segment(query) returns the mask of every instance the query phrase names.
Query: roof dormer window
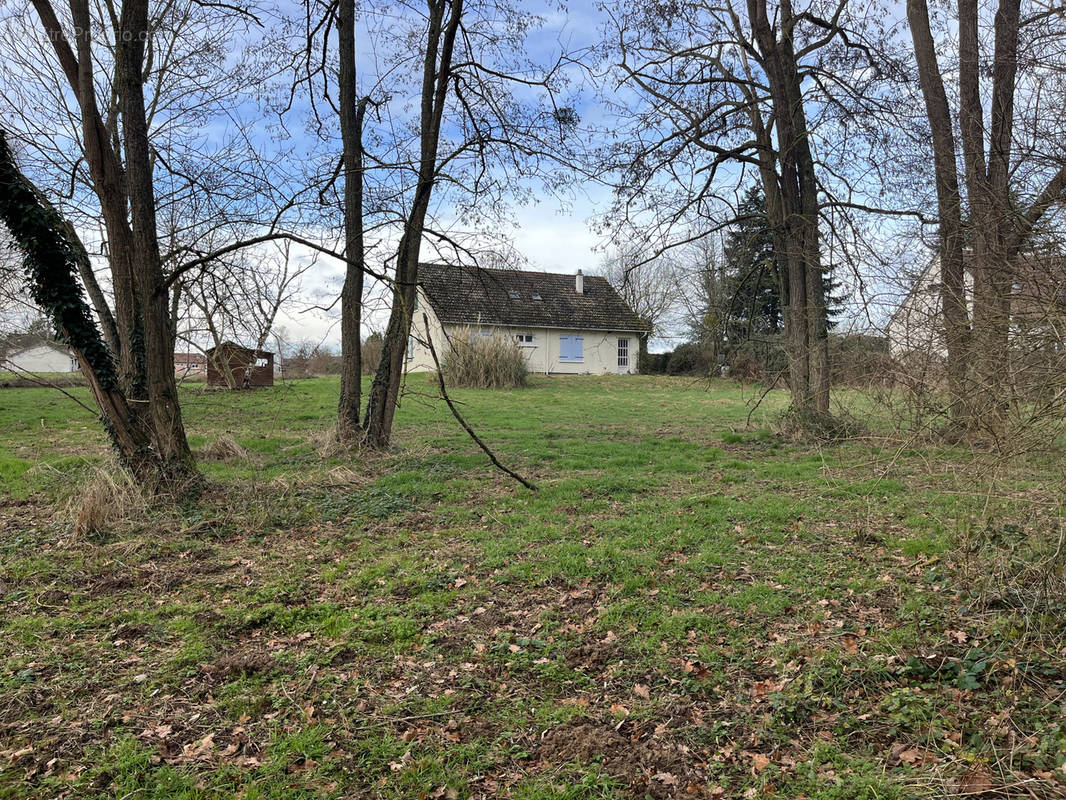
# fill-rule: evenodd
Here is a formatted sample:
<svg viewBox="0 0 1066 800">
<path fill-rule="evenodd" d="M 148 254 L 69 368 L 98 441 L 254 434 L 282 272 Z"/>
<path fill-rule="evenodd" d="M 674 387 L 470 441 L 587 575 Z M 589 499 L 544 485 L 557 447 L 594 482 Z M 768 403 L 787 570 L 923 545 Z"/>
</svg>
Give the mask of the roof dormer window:
<svg viewBox="0 0 1066 800">
<path fill-rule="evenodd" d="M 510 289 L 508 291 L 508 295 L 511 300 L 520 300 L 520 295 L 516 290 Z"/>
<path fill-rule="evenodd" d="M 542 301 L 542 298 L 543 299 L 539 293 L 534 293 L 532 296 L 532 300 L 537 301 Z"/>
</svg>

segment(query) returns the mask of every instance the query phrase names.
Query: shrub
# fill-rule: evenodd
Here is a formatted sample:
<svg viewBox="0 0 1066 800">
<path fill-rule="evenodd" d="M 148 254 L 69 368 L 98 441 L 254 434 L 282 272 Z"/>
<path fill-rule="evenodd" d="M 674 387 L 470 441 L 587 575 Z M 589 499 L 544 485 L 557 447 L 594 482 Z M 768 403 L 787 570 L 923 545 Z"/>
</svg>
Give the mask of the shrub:
<svg viewBox="0 0 1066 800">
<path fill-rule="evenodd" d="M 692 375 L 707 376 L 711 374 L 712 368 L 712 356 L 710 348 L 697 342 L 689 342 L 679 346 L 669 355 L 666 365 L 666 372 L 670 375 Z"/>
<path fill-rule="evenodd" d="M 381 357 L 383 349 L 383 336 L 379 333 L 373 333 L 363 341 L 361 353 L 362 358 L 361 371 L 362 375 L 371 375 L 376 373 Z"/>
<path fill-rule="evenodd" d="M 671 352 L 655 353 L 650 353 L 642 352 L 640 356 L 639 367 L 640 374 L 666 374 L 669 360 L 672 354 Z"/>
<path fill-rule="evenodd" d="M 763 367 L 757 359 L 750 352 L 738 352 L 733 357 L 729 365 L 728 377 L 743 383 L 757 383 L 763 381 L 766 377 Z"/>
<path fill-rule="evenodd" d="M 842 385 L 856 387 L 880 386 L 888 387 L 894 384 L 900 367 L 890 355 L 887 337 L 858 333 L 860 334 L 831 334 L 829 338 L 830 364 L 833 385 Z"/>
<path fill-rule="evenodd" d="M 729 366 L 728 377 L 745 383 L 757 383 L 771 381 L 781 381 L 787 378 L 787 368 L 788 360 L 783 335 L 766 334 L 739 342 L 729 353 L 727 362 Z"/>
<path fill-rule="evenodd" d="M 477 332 L 459 331 L 451 336 L 450 347 L 446 351 L 441 361 L 441 371 L 448 386 L 478 388 L 517 388 L 527 385 L 528 368 L 524 353 L 509 338 L 499 335 L 481 336 Z"/>
</svg>

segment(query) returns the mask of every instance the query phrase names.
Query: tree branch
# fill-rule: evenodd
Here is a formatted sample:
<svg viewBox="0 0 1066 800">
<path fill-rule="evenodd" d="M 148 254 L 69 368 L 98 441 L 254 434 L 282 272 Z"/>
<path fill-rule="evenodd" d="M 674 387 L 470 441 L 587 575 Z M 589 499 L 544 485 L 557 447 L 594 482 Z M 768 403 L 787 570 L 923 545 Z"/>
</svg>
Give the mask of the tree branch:
<svg viewBox="0 0 1066 800">
<path fill-rule="evenodd" d="M 538 487 L 501 463 L 493 452 L 478 436 L 462 416 L 447 393 L 442 371 L 429 331 L 428 316 L 423 312 L 423 319 L 426 335 L 426 341 L 435 365 L 440 394 L 459 423 L 495 466 L 531 491 L 536 491 Z"/>
</svg>

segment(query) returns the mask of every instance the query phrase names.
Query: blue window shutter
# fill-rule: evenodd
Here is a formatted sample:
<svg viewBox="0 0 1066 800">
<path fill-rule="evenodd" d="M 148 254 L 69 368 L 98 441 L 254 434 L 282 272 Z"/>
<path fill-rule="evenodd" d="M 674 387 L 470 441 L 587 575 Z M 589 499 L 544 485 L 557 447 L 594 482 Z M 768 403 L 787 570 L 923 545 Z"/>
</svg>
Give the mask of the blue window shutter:
<svg viewBox="0 0 1066 800">
<path fill-rule="evenodd" d="M 578 361 L 583 360 L 583 337 L 579 336 L 573 338 L 573 359 Z"/>
<path fill-rule="evenodd" d="M 569 337 L 564 336 L 560 336 L 560 360 L 565 361 L 569 360 Z"/>
</svg>

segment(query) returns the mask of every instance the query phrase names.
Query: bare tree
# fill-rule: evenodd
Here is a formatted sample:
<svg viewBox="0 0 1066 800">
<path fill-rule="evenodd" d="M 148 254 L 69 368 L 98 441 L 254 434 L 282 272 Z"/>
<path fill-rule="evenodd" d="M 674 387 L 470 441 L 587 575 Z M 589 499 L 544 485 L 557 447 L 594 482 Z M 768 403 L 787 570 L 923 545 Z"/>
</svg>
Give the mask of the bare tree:
<svg viewBox="0 0 1066 800">
<path fill-rule="evenodd" d="M 658 337 L 666 334 L 678 311 L 681 298 L 680 270 L 676 253 L 668 253 L 651 260 L 645 259 L 642 247 L 630 242 L 614 248 L 601 260 L 600 271 L 639 317 L 651 326 L 649 333 L 640 337 L 640 349 L 641 365 L 647 359 L 648 337 Z"/>
<path fill-rule="evenodd" d="M 335 6 L 308 4 L 308 22 L 315 36 L 325 37 L 332 27 L 337 27 L 337 54 L 320 42 L 318 59 L 307 64 L 298 81 L 311 100 L 316 129 L 328 146 L 336 126 L 325 125 L 316 104 L 325 98 L 340 121 L 340 160 L 326 160 L 318 182 L 320 196 L 329 197 L 339 177 L 345 185 L 336 205 L 341 208 L 346 278 L 342 294 L 342 335 L 345 365 L 338 422 L 342 437 L 350 437 L 358 424 L 365 441 L 376 448 L 388 446 L 399 392 L 418 278 L 418 263 L 425 246 L 446 258 L 478 262 L 476 247 L 456 231 L 495 226 L 506 213 L 506 195 L 532 191 L 518 177 L 532 177 L 551 159 L 562 159 L 564 137 L 577 123 L 572 110 L 554 105 L 561 60 L 542 68 L 527 57 L 524 39 L 538 21 L 518 4 L 502 0 L 430 0 L 389 5 L 390 13 L 377 16 L 361 13 L 360 20 L 369 20 L 362 41 L 374 70 L 357 81 L 354 48 L 354 6 L 343 2 Z M 391 300 L 390 317 L 363 418 L 359 419 L 359 332 L 363 274 L 376 274 L 368 265 L 369 253 L 391 273 L 385 278 Z M 546 184 L 559 184 L 559 175 L 540 174 Z M 517 89 L 527 97 L 538 90 L 543 97 L 519 100 Z M 337 84 L 336 98 L 319 87 Z"/>
<path fill-rule="evenodd" d="M 384 338 L 382 355 L 370 392 L 364 426 L 368 442 L 375 447 L 388 447 L 401 382 L 403 361 L 411 326 L 418 276 L 418 265 L 427 214 L 439 170 L 438 149 L 446 102 L 451 83 L 456 39 L 463 16 L 463 0 L 429 0 L 422 79 L 419 129 L 420 145 L 417 180 L 396 253 L 395 285 L 392 310 Z"/>
<path fill-rule="evenodd" d="M 101 117 L 92 34 L 94 26 L 88 2 L 72 0 L 69 28 L 63 26 L 49 0 L 33 0 L 45 39 L 50 43 L 77 105 L 83 151 L 106 231 L 114 301 L 114 314 L 120 387 L 128 398 L 137 402 L 137 411 L 130 416 L 132 426 L 142 426 L 151 448 L 122 451 L 128 465 L 139 478 L 169 488 L 187 484 L 196 474 L 182 421 L 173 369 L 173 344 L 157 230 L 153 173 L 144 90 L 146 42 L 151 35 L 147 0 L 125 0 L 114 17 L 114 58 L 109 83 L 114 96 L 114 116 Z M 77 258 L 70 263 L 84 265 L 87 259 Z"/>
<path fill-rule="evenodd" d="M 218 347 L 226 341 L 232 341 L 255 350 L 263 350 L 271 337 L 281 309 L 292 306 L 301 297 L 303 277 L 318 263 L 317 253 L 305 258 L 293 256 L 291 242 L 280 240 L 266 243 L 259 247 L 238 250 L 221 257 L 206 270 L 187 282 L 179 280 L 174 287 L 173 322 L 177 340 L 193 348 Z M 239 388 L 227 363 L 218 363 L 230 389 Z"/>
<path fill-rule="evenodd" d="M 679 250 L 679 300 L 682 308 L 684 328 L 691 339 L 707 348 L 712 359 L 716 362 L 725 342 L 727 323 L 733 299 L 733 290 L 726 268 L 720 242 L 710 237 L 697 237 L 691 244 Z"/>
<path fill-rule="evenodd" d="M 938 246 L 941 274 L 940 298 L 952 414 L 957 423 L 969 429 L 1002 427 L 1010 392 L 1008 387 L 1012 296 L 1036 226 L 1066 199 L 1066 170 L 1062 138 L 1057 127 L 1063 111 L 1062 71 L 1066 63 L 1066 31 L 1059 13 L 1035 7 L 1024 14 L 1021 0 L 1000 0 L 990 16 L 975 0 L 957 0 L 958 32 L 956 49 L 952 52 L 949 37 L 935 38 L 926 0 L 908 0 L 907 13 L 932 144 L 937 196 Z M 954 54 L 958 70 L 957 103 L 953 107 L 937 55 Z M 972 314 L 967 305 L 966 267 L 973 275 Z M 1048 273 L 1040 281 L 1061 281 L 1061 275 Z M 1031 263 L 1023 280 L 1033 281 Z"/>
<path fill-rule="evenodd" d="M 861 136 L 863 107 L 878 107 L 876 50 L 865 41 L 869 11 L 838 1 L 813 0 L 803 7 L 760 0 L 721 3 L 691 2 L 664 6 L 622 1 L 613 6 L 613 47 L 622 79 L 644 102 L 620 112 L 630 122 L 613 157 L 622 171 L 616 213 L 632 226 L 642 230 L 663 249 L 688 243 L 694 237 L 713 235 L 737 221 L 740 189 L 749 175 L 757 175 L 766 197 L 766 215 L 772 232 L 784 317 L 793 405 L 799 412 L 829 413 L 829 368 L 823 247 L 830 233 L 831 211 L 868 207 L 856 188 L 858 144 L 868 149 L 874 138 Z M 690 234 L 693 217 L 702 221 L 702 228 Z"/>
</svg>

